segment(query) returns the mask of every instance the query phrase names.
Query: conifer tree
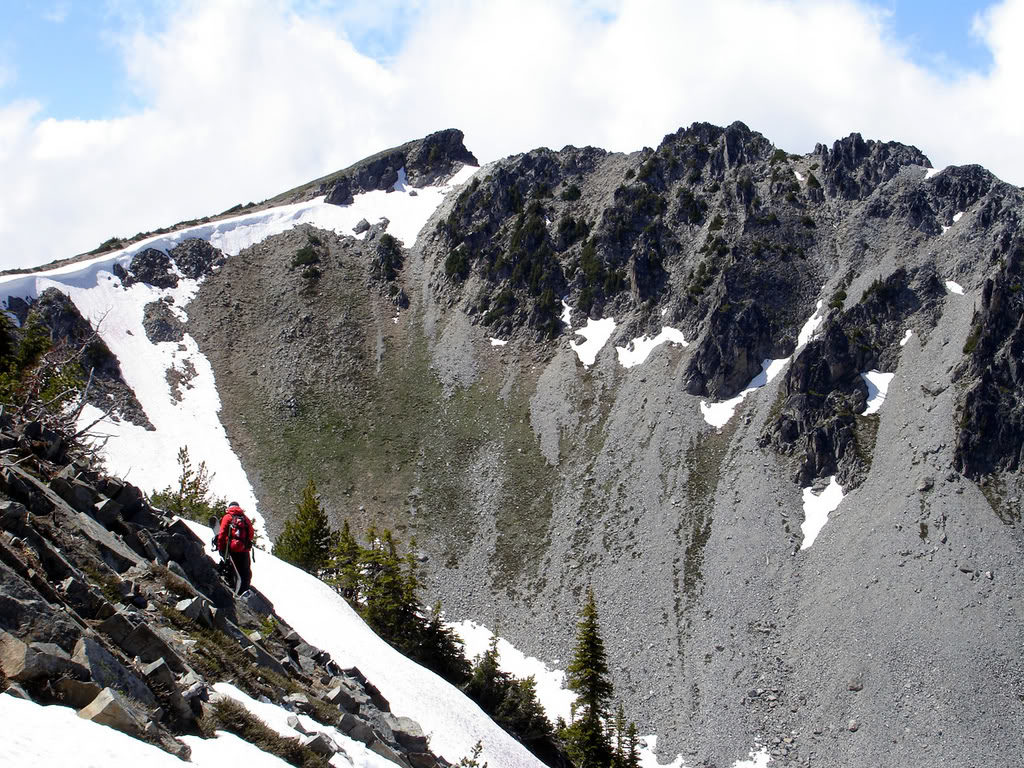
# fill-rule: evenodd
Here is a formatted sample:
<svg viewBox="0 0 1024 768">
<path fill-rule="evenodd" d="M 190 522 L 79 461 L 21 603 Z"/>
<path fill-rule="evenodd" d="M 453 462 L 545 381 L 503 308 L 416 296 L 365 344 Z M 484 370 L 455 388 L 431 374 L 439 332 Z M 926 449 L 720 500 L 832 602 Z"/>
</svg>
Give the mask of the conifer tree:
<svg viewBox="0 0 1024 768">
<path fill-rule="evenodd" d="M 637 729 L 635 722 L 630 722 L 627 730 L 625 754 L 625 768 L 639 768 L 640 763 L 639 758 Z"/>
<path fill-rule="evenodd" d="M 614 723 L 614 730 L 615 742 L 612 760 L 612 768 L 626 768 L 625 763 L 626 729 L 627 731 L 626 719 L 622 703 L 620 702 L 617 707 Z"/>
<path fill-rule="evenodd" d="M 215 515 L 219 518 L 225 512 L 226 500 L 211 496 L 209 484 L 213 476 L 209 471 L 204 460 L 193 468 L 188 446 L 183 446 L 178 450 L 177 459 L 179 467 L 178 488 L 170 486 L 152 495 L 152 502 L 155 506 L 180 517 L 206 524 L 211 516 Z"/>
<path fill-rule="evenodd" d="M 567 750 L 578 768 L 606 768 L 611 764 L 612 750 L 604 726 L 613 689 L 609 677 L 606 653 L 599 629 L 596 604 L 592 587 L 587 591 L 587 597 L 577 628 L 577 640 L 572 660 L 567 670 L 568 688 L 577 693 L 578 697 L 573 710 L 574 717 L 579 715 L 566 730 Z"/>
<path fill-rule="evenodd" d="M 285 521 L 282 533 L 278 536 L 272 551 L 274 555 L 316 576 L 327 566 L 335 537 L 326 513 L 321 505 L 314 480 L 310 477 L 303 491 L 301 500 L 296 506 L 296 512 Z"/>
<path fill-rule="evenodd" d="M 360 589 L 361 565 L 361 548 L 351 532 L 349 523 L 346 519 L 334 542 L 331 553 L 330 561 L 326 569 L 327 581 L 347 600 L 351 602 L 356 600 Z"/>
</svg>

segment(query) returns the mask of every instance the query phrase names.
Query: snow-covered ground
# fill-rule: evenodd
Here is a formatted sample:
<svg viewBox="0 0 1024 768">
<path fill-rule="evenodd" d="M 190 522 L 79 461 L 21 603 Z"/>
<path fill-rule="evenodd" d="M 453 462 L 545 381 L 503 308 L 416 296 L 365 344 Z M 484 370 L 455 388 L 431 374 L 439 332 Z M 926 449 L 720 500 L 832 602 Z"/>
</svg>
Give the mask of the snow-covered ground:
<svg viewBox="0 0 1024 768">
<path fill-rule="evenodd" d="M 575 331 L 576 335 L 583 336 L 585 340 L 581 342 L 571 341 L 570 346 L 576 353 L 581 363 L 587 368 L 593 365 L 600 350 L 610 338 L 615 328 L 615 322 L 613 318 L 609 317 L 598 320 L 588 319 L 587 325 Z"/>
<path fill-rule="evenodd" d="M 896 373 L 884 373 L 876 370 L 872 370 L 865 373 L 860 374 L 867 387 L 868 393 L 868 398 L 866 408 L 863 415 L 870 415 L 876 413 L 880 408 L 885 399 L 889 385 Z"/>
<path fill-rule="evenodd" d="M 670 343 L 686 347 L 688 343 L 680 330 L 663 325 L 660 333 L 653 337 L 642 336 L 631 340 L 626 347 L 616 347 L 619 362 L 623 367 L 628 368 L 644 363 L 653 350 L 658 346 L 665 343 Z"/>
<path fill-rule="evenodd" d="M 163 298 L 173 299 L 172 310 L 183 320 L 187 319 L 187 306 L 198 290 L 198 281 L 181 278 L 175 289 L 159 289 L 140 283 L 125 288 L 113 273 L 115 264 L 128 268 L 135 255 L 149 248 L 168 251 L 188 238 L 205 239 L 231 257 L 247 247 L 303 223 L 351 235 L 353 227 L 363 218 L 374 223 L 384 216 L 389 219 L 388 231 L 409 247 L 446 194 L 469 179 L 477 168 L 463 167 L 448 184 L 408 191 L 403 168 L 393 192 L 377 191 L 356 195 L 352 204 L 343 207 L 325 203 L 322 198 L 233 217 L 149 238 L 124 249 L 44 272 L 0 277 L 0 297 L 5 307 L 9 297 L 32 299 L 53 286 L 69 296 L 83 316 L 99 329 L 99 333 L 118 360 L 126 383 L 132 388 L 155 430 L 149 431 L 126 422 L 106 418 L 91 431 L 105 444 L 101 452 L 110 470 L 150 493 L 176 483 L 178 473 L 177 454 L 180 447 L 187 446 L 194 467 L 204 461 L 213 475 L 210 486 L 213 493 L 241 502 L 260 524 L 256 498 L 241 463 L 232 451 L 219 417 L 221 406 L 212 367 L 189 334 L 180 342 L 150 343 L 142 325 L 145 304 Z M 90 424 L 102 414 L 93 407 L 84 408 L 79 426 Z M 175 393 L 165 374 L 176 370 L 183 382 Z"/>
<path fill-rule="evenodd" d="M 905 346 L 914 333 L 911 329 L 906 329 L 903 337 L 900 342 L 901 347 Z"/>
<path fill-rule="evenodd" d="M 803 507 L 805 519 L 801 526 L 801 530 L 804 536 L 800 549 L 807 549 L 812 545 L 828 520 L 828 515 L 837 508 L 844 496 L 842 487 L 837 483 L 835 476 L 831 476 L 827 487 L 819 494 L 814 493 L 813 489 L 809 487 L 803 489 Z"/>
<path fill-rule="evenodd" d="M 964 291 L 963 287 L 958 283 L 951 280 L 946 280 L 945 285 L 946 289 L 951 293 L 959 295 L 963 295 Z"/>
</svg>

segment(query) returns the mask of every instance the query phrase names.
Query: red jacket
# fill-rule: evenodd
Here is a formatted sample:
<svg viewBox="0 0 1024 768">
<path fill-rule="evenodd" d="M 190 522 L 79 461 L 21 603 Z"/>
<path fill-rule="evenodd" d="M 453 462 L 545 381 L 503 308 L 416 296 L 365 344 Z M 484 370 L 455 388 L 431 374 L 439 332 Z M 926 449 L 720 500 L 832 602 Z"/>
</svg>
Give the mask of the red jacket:
<svg viewBox="0 0 1024 768">
<path fill-rule="evenodd" d="M 233 506 L 228 508 L 221 520 L 217 541 L 218 550 L 224 553 L 226 544 L 232 552 L 247 552 L 251 549 L 254 536 L 254 529 L 251 522 L 240 507 Z M 240 517 L 238 529 L 232 536 L 232 520 L 236 515 Z"/>
</svg>

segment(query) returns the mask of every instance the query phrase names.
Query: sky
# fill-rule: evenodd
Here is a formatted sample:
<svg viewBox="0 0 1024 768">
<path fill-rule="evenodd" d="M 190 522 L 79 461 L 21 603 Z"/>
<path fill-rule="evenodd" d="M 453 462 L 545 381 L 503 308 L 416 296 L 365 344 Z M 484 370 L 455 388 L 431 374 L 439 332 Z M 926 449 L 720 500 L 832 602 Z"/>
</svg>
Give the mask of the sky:
<svg viewBox="0 0 1024 768">
<path fill-rule="evenodd" d="M 356 161 L 374 152 L 449 126 L 464 130 L 468 148 L 483 162 L 535 147 L 591 144 L 622 152 L 657 145 L 664 135 L 698 120 L 725 125 L 739 119 L 787 151 L 802 153 L 858 130 L 867 138 L 901 141 L 921 148 L 936 165 L 980 163 L 1011 183 L 1024 185 L 1024 49 L 1016 41 L 1024 27 L 1024 0 L 592 0 L 113 0 L 0 0 L 0 268 L 36 265 L 90 250 L 111 236 L 127 236 L 265 198 Z"/>
</svg>

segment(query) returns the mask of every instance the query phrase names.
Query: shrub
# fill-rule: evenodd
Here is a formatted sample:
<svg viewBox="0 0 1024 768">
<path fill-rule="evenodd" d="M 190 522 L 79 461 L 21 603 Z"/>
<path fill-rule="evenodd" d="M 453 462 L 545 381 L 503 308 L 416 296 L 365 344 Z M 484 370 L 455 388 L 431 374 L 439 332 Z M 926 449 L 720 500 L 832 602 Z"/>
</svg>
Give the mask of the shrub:
<svg viewBox="0 0 1024 768">
<path fill-rule="evenodd" d="M 211 517 L 221 518 L 227 505 L 226 500 L 212 495 L 208 486 L 214 475 L 208 471 L 205 461 L 200 461 L 197 467 L 193 467 L 187 446 L 183 446 L 178 450 L 177 460 L 179 467 L 179 476 L 177 490 L 170 486 L 153 494 L 150 502 L 158 508 L 183 518 L 208 525 Z"/>
<path fill-rule="evenodd" d="M 581 191 L 576 184 L 570 184 L 561 192 L 560 197 L 562 201 L 570 202 L 575 201 L 580 199 L 582 195 Z"/>
<path fill-rule="evenodd" d="M 447 277 L 463 281 L 469 276 L 470 266 L 465 245 L 461 245 L 449 253 L 445 261 L 445 273 Z"/>
<path fill-rule="evenodd" d="M 807 177 L 807 181 L 808 187 L 813 188 L 821 188 L 821 184 L 813 173 L 809 172 Z"/>
<path fill-rule="evenodd" d="M 308 243 L 298 250 L 291 261 L 292 267 L 306 266 L 319 263 L 319 257 L 312 243 Z"/>
<path fill-rule="evenodd" d="M 801 224 L 805 227 L 809 229 L 816 228 L 816 224 L 814 220 L 811 216 L 807 215 L 803 215 L 800 220 Z"/>
<path fill-rule="evenodd" d="M 773 165 L 779 162 L 784 162 L 787 158 L 787 154 L 784 150 L 780 149 L 776 149 L 773 153 L 770 159 L 770 163 Z"/>
<path fill-rule="evenodd" d="M 720 214 L 716 214 L 713 218 L 709 225 L 709 231 L 713 232 L 722 229 L 724 225 L 724 220 Z"/>
</svg>

